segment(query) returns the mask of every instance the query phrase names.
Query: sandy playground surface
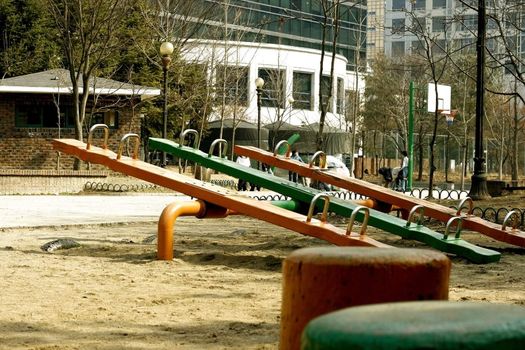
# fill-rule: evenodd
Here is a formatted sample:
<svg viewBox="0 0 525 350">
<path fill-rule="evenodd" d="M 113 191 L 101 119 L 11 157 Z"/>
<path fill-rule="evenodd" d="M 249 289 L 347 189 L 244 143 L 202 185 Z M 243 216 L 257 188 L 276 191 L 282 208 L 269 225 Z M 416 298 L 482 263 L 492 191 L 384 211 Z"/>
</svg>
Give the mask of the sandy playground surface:
<svg viewBox="0 0 525 350">
<path fill-rule="evenodd" d="M 143 242 L 156 233 L 156 222 L 103 225 L 87 225 L 39 228 L 9 228 L 0 230 L 0 349 L 278 349 L 281 294 L 281 261 L 292 251 L 302 247 L 327 244 L 247 217 L 233 216 L 225 219 L 211 219 L 201 220 L 189 217 L 178 218 L 175 230 L 175 259 L 169 262 L 156 260 L 156 242 Z M 476 265 L 451 255 L 453 265 L 449 299 L 525 305 L 525 249 L 513 247 L 474 233 L 465 233 L 463 237 L 473 243 L 499 250 L 503 254 L 500 263 Z M 80 243 L 80 247 L 48 253 L 41 250 L 41 245 L 55 238 L 72 237 Z M 425 247 L 417 242 L 404 240 L 369 228 L 370 237 L 400 247 Z"/>
</svg>

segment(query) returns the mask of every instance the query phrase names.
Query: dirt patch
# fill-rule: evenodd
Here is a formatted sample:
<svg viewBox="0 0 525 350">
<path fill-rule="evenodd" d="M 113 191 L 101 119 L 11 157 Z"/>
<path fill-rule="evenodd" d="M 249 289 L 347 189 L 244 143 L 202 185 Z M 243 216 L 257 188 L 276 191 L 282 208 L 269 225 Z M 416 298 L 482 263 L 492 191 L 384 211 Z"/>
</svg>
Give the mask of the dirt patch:
<svg viewBox="0 0 525 350">
<path fill-rule="evenodd" d="M 178 218 L 175 230 L 175 259 L 171 261 L 156 261 L 156 243 L 149 238 L 156 233 L 156 223 L 35 229 L 8 229 L 0 233 L 0 276 L 2 308 L 0 315 L 0 348 L 11 349 L 277 349 L 280 317 L 281 291 L 281 261 L 294 249 L 326 243 L 248 217 L 232 216 L 225 219 L 200 220 L 188 217 Z M 450 299 L 525 305 L 525 250 L 504 244 L 475 233 L 465 233 L 463 237 L 471 242 L 503 252 L 500 263 L 484 265 L 473 264 L 461 258 L 450 256 L 453 266 L 450 288 Z M 371 229 L 369 233 L 373 238 L 395 246 L 426 248 L 423 244 Z M 80 242 L 80 247 L 48 253 L 41 250 L 40 245 L 64 236 Z"/>
</svg>

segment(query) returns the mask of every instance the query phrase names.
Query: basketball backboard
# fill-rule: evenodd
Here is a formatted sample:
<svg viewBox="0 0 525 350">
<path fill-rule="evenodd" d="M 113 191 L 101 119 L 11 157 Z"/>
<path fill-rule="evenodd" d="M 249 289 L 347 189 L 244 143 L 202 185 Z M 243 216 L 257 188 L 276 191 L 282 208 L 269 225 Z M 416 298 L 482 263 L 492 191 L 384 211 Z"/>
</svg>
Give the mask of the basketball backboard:
<svg viewBox="0 0 525 350">
<path fill-rule="evenodd" d="M 428 93 L 427 97 L 428 105 L 428 112 L 435 113 L 436 109 L 443 114 L 450 114 L 451 104 L 451 87 L 446 85 L 442 85 L 438 84 L 437 87 L 437 95 L 438 99 L 437 104 L 437 109 L 436 107 L 436 91 L 435 84 L 429 82 L 428 87 Z"/>
</svg>

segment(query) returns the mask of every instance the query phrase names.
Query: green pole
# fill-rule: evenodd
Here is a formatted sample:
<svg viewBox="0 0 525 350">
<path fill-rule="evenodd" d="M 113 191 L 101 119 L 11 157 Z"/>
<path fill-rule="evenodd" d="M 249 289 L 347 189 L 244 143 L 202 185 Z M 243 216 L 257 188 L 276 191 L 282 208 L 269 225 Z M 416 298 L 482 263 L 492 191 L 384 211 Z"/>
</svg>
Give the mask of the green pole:
<svg viewBox="0 0 525 350">
<path fill-rule="evenodd" d="M 410 80 L 409 89 L 409 104 L 408 127 L 408 155 L 409 159 L 407 183 L 407 189 L 410 190 L 412 189 L 413 176 L 413 172 L 414 164 L 413 165 L 414 158 L 413 154 L 414 120 L 414 82 Z"/>
</svg>

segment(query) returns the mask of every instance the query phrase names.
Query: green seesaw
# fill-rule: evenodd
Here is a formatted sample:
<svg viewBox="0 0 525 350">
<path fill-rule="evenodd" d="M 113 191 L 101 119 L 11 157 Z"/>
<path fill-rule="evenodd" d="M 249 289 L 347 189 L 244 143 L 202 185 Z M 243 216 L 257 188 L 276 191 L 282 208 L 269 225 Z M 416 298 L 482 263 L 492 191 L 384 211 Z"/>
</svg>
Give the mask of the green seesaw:
<svg viewBox="0 0 525 350">
<path fill-rule="evenodd" d="M 323 193 L 318 190 L 300 185 L 282 178 L 255 169 L 242 166 L 225 158 L 227 147 L 227 141 L 222 139 L 215 140 L 212 144 L 208 154 L 196 149 L 183 145 L 185 135 L 191 133 L 198 133 L 193 130 L 187 130 L 182 136 L 181 144 L 166 139 L 154 138 L 149 138 L 149 148 L 169 153 L 176 157 L 192 161 L 206 167 L 236 178 L 242 178 L 249 182 L 270 190 L 280 193 L 302 203 L 311 203 L 313 198 Z M 487 263 L 500 261 L 500 252 L 476 246 L 460 238 L 461 226 L 461 217 L 454 218 L 448 222 L 444 234 L 436 232 L 426 227 L 421 224 L 423 217 L 419 207 L 414 207 L 406 220 L 373 209 L 369 209 L 368 225 L 372 226 L 407 239 L 419 241 L 441 251 L 463 257 L 475 263 Z M 353 213 L 360 205 L 332 196 L 322 195 L 328 210 L 344 217 L 352 217 L 364 221 L 364 213 L 359 211 Z M 214 149 L 219 144 L 222 150 L 219 156 L 213 155 Z M 323 208 L 320 202 L 317 207 Z"/>
</svg>

